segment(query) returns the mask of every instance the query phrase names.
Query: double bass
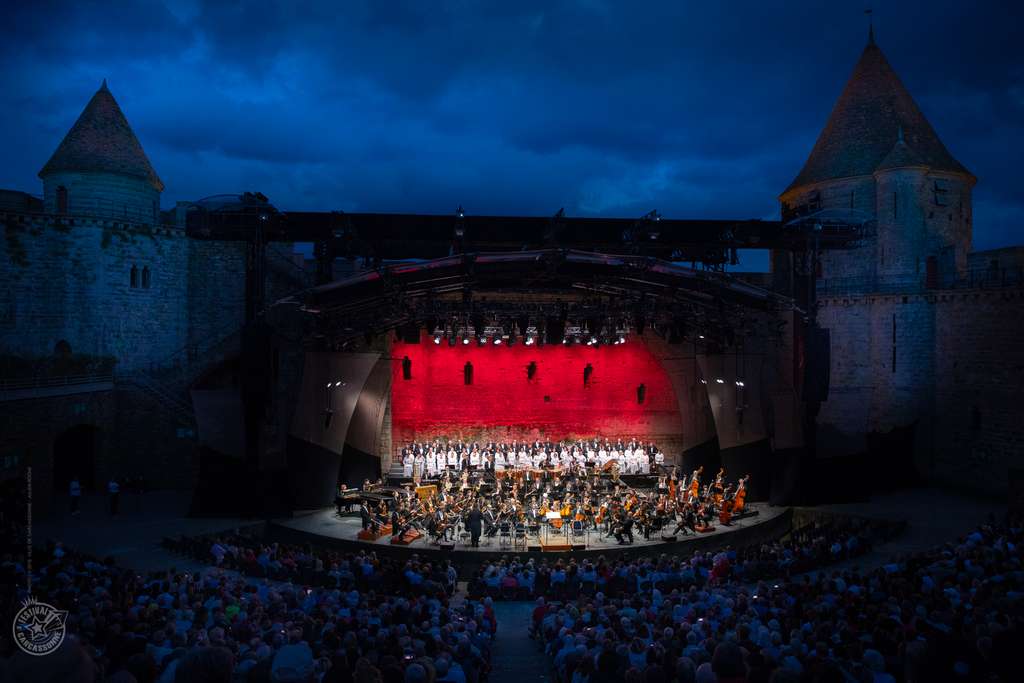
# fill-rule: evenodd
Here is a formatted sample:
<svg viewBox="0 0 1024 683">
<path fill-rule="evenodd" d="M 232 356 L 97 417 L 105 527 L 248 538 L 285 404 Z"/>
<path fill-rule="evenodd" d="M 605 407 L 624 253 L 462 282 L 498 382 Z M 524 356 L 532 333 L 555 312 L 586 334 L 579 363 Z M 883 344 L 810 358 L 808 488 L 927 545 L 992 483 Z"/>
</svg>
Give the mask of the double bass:
<svg viewBox="0 0 1024 683">
<path fill-rule="evenodd" d="M 746 487 L 746 483 L 750 476 L 749 474 L 744 477 L 740 478 L 736 490 L 733 501 L 733 512 L 734 514 L 742 512 L 745 507 Z"/>
<path fill-rule="evenodd" d="M 693 474 L 690 482 L 689 491 L 689 496 L 690 500 L 698 498 L 700 491 L 700 476 L 703 470 L 703 466 L 700 466 Z"/>
</svg>

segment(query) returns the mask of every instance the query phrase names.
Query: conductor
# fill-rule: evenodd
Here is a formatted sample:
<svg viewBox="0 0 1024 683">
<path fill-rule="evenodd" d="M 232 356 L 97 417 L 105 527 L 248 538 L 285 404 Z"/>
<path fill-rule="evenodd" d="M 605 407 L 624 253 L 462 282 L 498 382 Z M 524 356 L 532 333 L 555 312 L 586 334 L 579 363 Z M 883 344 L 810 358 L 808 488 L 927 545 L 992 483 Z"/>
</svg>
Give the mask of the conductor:
<svg viewBox="0 0 1024 683">
<path fill-rule="evenodd" d="M 479 546 L 479 541 L 482 530 L 483 516 L 478 506 L 474 505 L 473 509 L 469 513 L 467 517 L 467 526 L 471 535 L 471 546 L 475 548 Z"/>
</svg>

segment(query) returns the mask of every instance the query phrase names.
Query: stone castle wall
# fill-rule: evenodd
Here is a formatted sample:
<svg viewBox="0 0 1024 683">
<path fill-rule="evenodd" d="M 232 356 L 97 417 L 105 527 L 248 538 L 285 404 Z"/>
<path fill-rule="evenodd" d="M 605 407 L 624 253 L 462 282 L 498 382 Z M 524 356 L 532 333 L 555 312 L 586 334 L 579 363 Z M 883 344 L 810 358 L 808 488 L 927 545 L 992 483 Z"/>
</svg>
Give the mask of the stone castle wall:
<svg viewBox="0 0 1024 683">
<path fill-rule="evenodd" d="M 59 171 L 48 173 L 43 184 L 44 188 L 43 199 L 45 211 L 52 214 L 63 213 L 74 216 L 92 216 L 151 223 L 158 222 L 160 193 L 144 179 L 111 173 Z M 57 191 L 59 186 L 67 190 L 67 208 L 65 212 L 58 211 Z"/>
<path fill-rule="evenodd" d="M 1018 343 L 1024 333 L 1024 289 L 1014 288 L 986 290 L 937 290 L 913 294 L 865 294 L 821 299 L 818 321 L 831 332 L 831 392 L 819 415 L 819 452 L 825 456 L 863 453 L 868 434 L 885 434 L 899 428 L 914 426 L 914 454 L 919 473 L 931 478 L 981 490 L 1005 490 L 1007 469 L 1024 467 L 1024 430 L 1019 423 L 1019 406 L 1012 397 L 1024 393 L 1024 345 Z"/>
<path fill-rule="evenodd" d="M 3 224 L 4 238 L 0 243 L 0 308 L 5 309 L 4 323 L 0 331 L 0 353 L 31 357 L 51 355 L 59 341 L 66 341 L 75 353 L 117 357 L 119 371 L 147 367 L 152 360 L 166 357 L 185 344 L 187 327 L 186 284 L 189 244 L 182 231 L 168 227 L 99 219 L 67 217 L 61 218 L 8 214 Z M 133 267 L 136 286 L 132 286 Z"/>
</svg>

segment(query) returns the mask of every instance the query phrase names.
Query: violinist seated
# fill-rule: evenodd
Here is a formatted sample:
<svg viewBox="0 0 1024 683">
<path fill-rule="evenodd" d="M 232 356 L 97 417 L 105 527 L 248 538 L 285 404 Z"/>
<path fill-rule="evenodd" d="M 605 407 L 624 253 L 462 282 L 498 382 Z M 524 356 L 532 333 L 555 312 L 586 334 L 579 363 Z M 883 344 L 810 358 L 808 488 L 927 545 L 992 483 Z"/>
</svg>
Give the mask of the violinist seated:
<svg viewBox="0 0 1024 683">
<path fill-rule="evenodd" d="M 615 527 L 615 531 L 614 535 L 619 544 L 632 544 L 634 540 L 632 529 L 634 521 L 629 515 L 621 514 Z"/>
<path fill-rule="evenodd" d="M 681 532 L 685 535 L 691 533 L 696 533 L 696 516 L 691 506 L 687 505 L 679 514 L 679 521 L 672 534 L 677 535 Z"/>
</svg>

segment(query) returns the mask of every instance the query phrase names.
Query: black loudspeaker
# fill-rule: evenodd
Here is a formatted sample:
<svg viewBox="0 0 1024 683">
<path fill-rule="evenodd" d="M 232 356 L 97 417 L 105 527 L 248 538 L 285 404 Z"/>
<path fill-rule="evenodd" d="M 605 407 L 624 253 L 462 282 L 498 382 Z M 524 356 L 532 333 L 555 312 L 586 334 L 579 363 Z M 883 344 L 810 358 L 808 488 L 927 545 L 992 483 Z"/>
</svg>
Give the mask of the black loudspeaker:
<svg viewBox="0 0 1024 683">
<path fill-rule="evenodd" d="M 646 393 L 646 389 L 645 384 L 641 383 L 637 388 L 636 392 L 637 394 L 637 403 L 640 404 L 644 403 Z"/>
<path fill-rule="evenodd" d="M 828 397 L 830 381 L 830 331 L 825 328 L 812 327 L 807 328 L 805 348 L 803 388 L 803 401 L 808 402 L 825 402 Z"/>
<path fill-rule="evenodd" d="M 536 361 L 531 361 L 527 367 L 527 377 L 528 381 L 532 380 L 536 374 L 537 368 Z"/>
<path fill-rule="evenodd" d="M 464 367 L 464 385 L 471 385 L 473 382 L 473 367 L 471 362 L 467 361 Z"/>
<path fill-rule="evenodd" d="M 571 547 L 572 551 L 582 551 L 586 550 L 586 544 L 578 542 L 573 542 Z"/>
<path fill-rule="evenodd" d="M 677 536 L 674 535 L 670 536 L 662 535 L 661 538 L 662 541 L 671 543 L 677 541 Z"/>
<path fill-rule="evenodd" d="M 439 549 L 444 552 L 450 552 L 454 551 L 455 546 L 455 542 L 441 542 L 439 545 Z"/>
<path fill-rule="evenodd" d="M 565 320 L 561 318 L 552 316 L 547 318 L 545 329 L 545 335 L 547 343 L 554 344 L 561 343 L 564 337 L 565 325 Z"/>
<path fill-rule="evenodd" d="M 1009 510 L 1017 512 L 1024 512 L 1024 469 L 1008 468 L 1009 498 Z"/>
<path fill-rule="evenodd" d="M 412 363 L 408 356 L 404 356 L 402 360 L 402 372 L 404 380 L 411 380 L 412 376 L 411 367 L 412 367 Z"/>
<path fill-rule="evenodd" d="M 532 545 L 528 545 L 528 552 L 542 552 L 542 548 L 540 545 L 536 545 L 530 544 Z"/>
</svg>

